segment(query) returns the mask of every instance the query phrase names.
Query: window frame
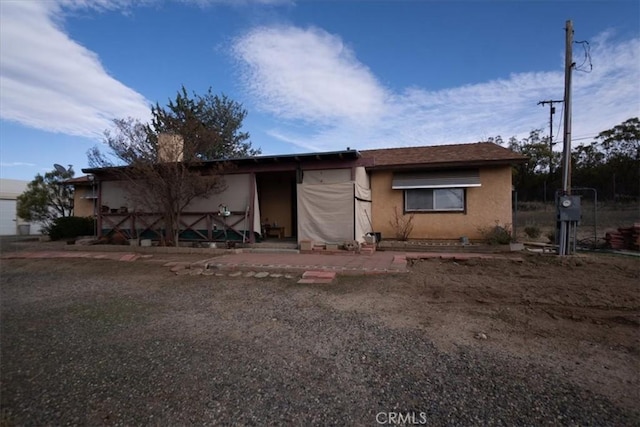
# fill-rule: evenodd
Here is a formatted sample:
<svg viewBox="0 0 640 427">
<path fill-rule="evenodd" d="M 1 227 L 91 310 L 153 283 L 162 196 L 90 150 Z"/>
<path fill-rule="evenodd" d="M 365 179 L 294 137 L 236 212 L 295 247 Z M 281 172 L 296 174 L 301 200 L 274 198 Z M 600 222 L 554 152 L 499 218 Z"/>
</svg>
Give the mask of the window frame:
<svg viewBox="0 0 640 427">
<path fill-rule="evenodd" d="M 467 214 L 467 188 L 461 187 L 452 187 L 450 188 L 427 188 L 405 189 L 403 191 L 403 212 L 406 214 L 430 214 L 434 213 L 439 214 L 445 213 L 446 214 Z M 462 190 L 463 205 L 461 209 L 408 209 L 407 202 L 407 192 L 412 191 L 426 191 L 424 190 L 432 191 L 432 199 L 435 204 L 435 192 L 443 190 Z"/>
</svg>

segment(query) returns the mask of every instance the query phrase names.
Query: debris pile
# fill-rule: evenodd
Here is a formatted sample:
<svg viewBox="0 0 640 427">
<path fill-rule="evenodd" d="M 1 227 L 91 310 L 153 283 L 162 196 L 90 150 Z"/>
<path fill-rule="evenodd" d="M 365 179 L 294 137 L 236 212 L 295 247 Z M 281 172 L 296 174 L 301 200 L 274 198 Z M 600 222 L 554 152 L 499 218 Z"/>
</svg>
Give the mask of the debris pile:
<svg viewBox="0 0 640 427">
<path fill-rule="evenodd" d="M 620 228 L 616 231 L 611 231 L 606 233 L 605 236 L 607 247 L 613 249 L 640 250 L 640 222 L 636 222 L 632 227 Z"/>
</svg>

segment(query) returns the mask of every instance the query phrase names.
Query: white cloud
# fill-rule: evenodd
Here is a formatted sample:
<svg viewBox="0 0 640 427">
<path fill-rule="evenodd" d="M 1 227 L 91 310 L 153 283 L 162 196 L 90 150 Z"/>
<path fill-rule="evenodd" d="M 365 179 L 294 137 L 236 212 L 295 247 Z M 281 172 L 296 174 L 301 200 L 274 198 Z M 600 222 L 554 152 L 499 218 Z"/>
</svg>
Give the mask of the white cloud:
<svg viewBox="0 0 640 427">
<path fill-rule="evenodd" d="M 189 4 L 193 4 L 205 7 L 208 6 L 219 4 L 237 6 L 243 6 L 251 4 L 266 5 L 280 5 L 293 4 L 296 2 L 293 0 L 178 0 L 179 2 Z"/>
<path fill-rule="evenodd" d="M 69 38 L 56 22 L 60 20 L 60 6 L 54 2 L 17 1 L 3 2 L 0 26 L 0 89 L 2 93 L 1 119 L 18 122 L 29 127 L 72 135 L 94 137 L 110 126 L 113 118 L 131 116 L 146 120 L 149 115 L 149 102 L 140 94 L 124 85 L 106 72 L 97 55 Z"/>
<path fill-rule="evenodd" d="M 245 83 L 249 89 L 260 101 L 262 108 L 278 116 L 291 119 L 301 119 L 327 125 L 337 120 L 351 123 L 364 120 L 373 120 L 382 113 L 387 94 L 370 70 L 356 59 L 354 53 L 337 37 L 315 28 L 303 29 L 292 27 L 277 27 L 273 28 L 257 28 L 235 41 L 233 51 L 246 65 Z"/>
<path fill-rule="evenodd" d="M 77 136 L 98 138 L 106 128 L 111 128 L 111 119 L 131 116 L 146 122 L 150 116 L 150 102 L 142 95 L 118 81 L 106 71 L 97 55 L 67 36 L 62 25 L 66 16 L 77 11 L 87 10 L 96 12 L 115 11 L 130 13 L 132 8 L 160 3 L 160 0 L 59 0 L 33 1 L 2 1 L 0 17 L 0 89 L 2 96 L 0 103 L 0 119 L 17 122 L 28 127 Z M 252 4 L 269 5 L 289 4 L 292 0 L 176 0 L 181 3 L 204 7 L 218 4 L 231 6 Z"/>
<path fill-rule="evenodd" d="M 243 80 L 249 93 L 254 95 L 258 105 L 282 121 L 268 132 L 271 136 L 303 148 L 326 150 L 342 149 L 348 146 L 360 148 L 437 144 L 460 142 L 473 142 L 497 135 L 525 137 L 534 127 L 547 129 L 548 106 L 544 109 L 535 105 L 542 99 L 562 99 L 564 92 L 564 74 L 561 70 L 513 74 L 507 78 L 476 84 L 439 90 L 414 87 L 395 93 L 381 84 L 372 71 L 362 64 L 339 37 L 314 28 L 304 29 L 293 27 L 262 27 L 251 31 L 234 42 L 232 52 L 243 66 Z M 591 74 L 575 72 L 573 88 L 573 137 L 596 134 L 640 113 L 640 62 L 640 38 L 614 43 L 605 34 L 594 39 L 591 51 L 594 67 Z M 292 120 L 302 120 L 309 124 L 304 132 L 289 126 Z M 554 124 L 556 130 L 561 117 L 562 106 L 558 106 Z M 582 54 L 576 46 L 574 57 L 577 61 Z"/>
<path fill-rule="evenodd" d="M 72 9 L 92 9 L 100 11 L 109 10 L 122 10 L 127 11 L 133 7 L 137 7 L 161 3 L 163 0 L 56 0 L 61 7 Z M 240 6 L 252 4 L 265 5 L 275 5 L 292 4 L 295 0 L 173 0 L 179 3 L 204 7 L 219 5 L 225 5 Z"/>
</svg>

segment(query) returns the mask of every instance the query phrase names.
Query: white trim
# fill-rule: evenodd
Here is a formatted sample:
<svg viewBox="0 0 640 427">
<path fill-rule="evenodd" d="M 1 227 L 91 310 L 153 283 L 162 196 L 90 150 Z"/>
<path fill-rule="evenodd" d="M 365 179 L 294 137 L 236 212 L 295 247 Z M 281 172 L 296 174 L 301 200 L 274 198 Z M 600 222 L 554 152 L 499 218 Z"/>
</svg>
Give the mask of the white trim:
<svg viewBox="0 0 640 427">
<path fill-rule="evenodd" d="M 396 190 L 417 189 L 435 189 L 458 188 L 464 188 L 477 187 L 481 187 L 481 184 L 448 184 L 444 185 L 400 185 L 392 186 L 392 189 Z"/>
</svg>

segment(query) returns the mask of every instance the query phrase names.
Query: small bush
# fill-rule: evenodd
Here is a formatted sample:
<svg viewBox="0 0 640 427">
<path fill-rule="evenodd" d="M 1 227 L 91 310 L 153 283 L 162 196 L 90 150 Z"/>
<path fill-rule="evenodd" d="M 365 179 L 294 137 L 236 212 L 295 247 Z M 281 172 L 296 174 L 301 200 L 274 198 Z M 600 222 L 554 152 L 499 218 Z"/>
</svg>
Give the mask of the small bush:
<svg viewBox="0 0 640 427">
<path fill-rule="evenodd" d="M 479 231 L 482 235 L 485 242 L 490 245 L 504 244 L 508 244 L 512 242 L 511 226 L 508 224 L 501 226 L 497 221 L 495 226 L 491 227 L 480 228 Z"/>
<path fill-rule="evenodd" d="M 58 240 L 68 238 L 74 238 L 80 236 L 94 235 L 94 219 L 91 217 L 61 217 L 54 220 L 49 230 L 49 235 L 52 240 Z"/>
<path fill-rule="evenodd" d="M 395 233 L 397 239 L 403 241 L 407 241 L 413 229 L 413 224 L 414 214 L 404 215 L 398 211 L 397 206 L 394 206 L 394 218 L 389 222 Z"/>
<path fill-rule="evenodd" d="M 525 234 L 530 238 L 535 238 L 533 239 L 540 237 L 541 233 L 541 231 L 539 227 L 534 225 L 529 225 L 531 226 L 526 226 L 524 229 Z"/>
</svg>

